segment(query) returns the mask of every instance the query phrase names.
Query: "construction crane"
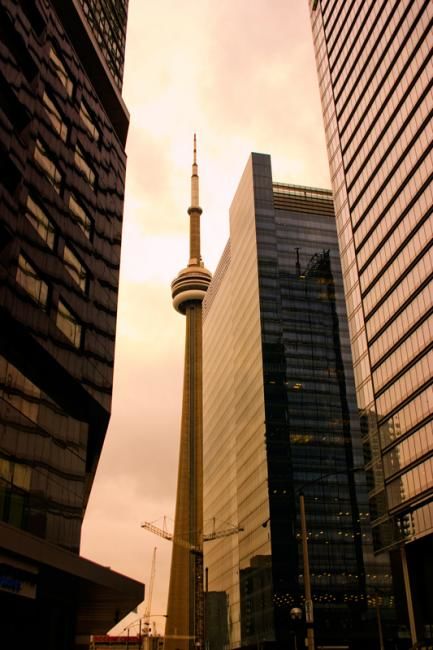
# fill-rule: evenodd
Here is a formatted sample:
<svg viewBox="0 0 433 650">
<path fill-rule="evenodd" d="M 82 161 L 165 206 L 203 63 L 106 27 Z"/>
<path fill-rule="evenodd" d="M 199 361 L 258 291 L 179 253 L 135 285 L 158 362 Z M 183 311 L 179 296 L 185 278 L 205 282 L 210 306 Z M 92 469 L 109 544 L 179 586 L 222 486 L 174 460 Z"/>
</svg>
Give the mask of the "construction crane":
<svg viewBox="0 0 433 650">
<path fill-rule="evenodd" d="M 142 522 L 141 527 L 146 529 L 153 533 L 170 541 L 193 551 L 199 551 L 200 549 L 195 547 L 185 539 L 177 537 L 175 538 L 173 534 L 167 531 L 165 527 L 165 516 L 163 528 L 159 528 L 150 522 Z M 232 527 L 220 530 L 215 530 L 215 519 L 212 532 L 203 535 L 203 541 L 210 541 L 235 534 L 244 530 L 241 526 L 232 526 Z"/>
<path fill-rule="evenodd" d="M 165 525 L 166 518 L 164 516 L 164 523 L 162 529 L 149 522 L 142 522 L 141 527 L 146 529 L 153 533 L 185 548 L 191 551 L 195 557 L 196 576 L 195 597 L 195 622 L 196 638 L 200 639 L 204 642 L 204 588 L 203 581 L 204 577 L 203 554 L 203 548 L 194 545 L 182 538 L 176 537 L 171 533 L 166 530 Z M 212 532 L 203 535 L 203 541 L 210 541 L 235 534 L 244 530 L 241 526 L 235 526 L 217 531 L 215 528 L 215 517 L 213 520 L 213 528 Z"/>
<path fill-rule="evenodd" d="M 149 583 L 148 595 L 147 602 L 144 613 L 143 618 L 145 629 L 145 635 L 149 637 L 150 629 L 150 623 L 151 607 L 153 590 L 155 575 L 156 559 L 156 555 L 157 547 L 154 547 L 152 561 L 150 578 Z"/>
</svg>

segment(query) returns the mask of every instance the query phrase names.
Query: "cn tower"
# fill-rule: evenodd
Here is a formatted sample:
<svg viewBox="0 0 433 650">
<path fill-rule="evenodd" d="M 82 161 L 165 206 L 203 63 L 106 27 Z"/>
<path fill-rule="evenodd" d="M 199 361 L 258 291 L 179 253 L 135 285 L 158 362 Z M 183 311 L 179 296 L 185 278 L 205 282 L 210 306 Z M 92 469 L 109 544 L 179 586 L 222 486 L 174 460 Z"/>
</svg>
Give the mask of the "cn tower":
<svg viewBox="0 0 433 650">
<path fill-rule="evenodd" d="M 211 274 L 203 265 L 200 250 L 200 218 L 203 210 L 199 207 L 199 183 L 195 134 L 191 183 L 191 204 L 189 208 L 190 248 L 188 266 L 181 270 L 171 285 L 174 308 L 186 317 L 185 358 L 178 479 L 172 557 L 164 650 L 196 650 L 204 645 L 203 545 L 203 419 L 202 396 L 202 302 L 211 280 Z"/>
</svg>

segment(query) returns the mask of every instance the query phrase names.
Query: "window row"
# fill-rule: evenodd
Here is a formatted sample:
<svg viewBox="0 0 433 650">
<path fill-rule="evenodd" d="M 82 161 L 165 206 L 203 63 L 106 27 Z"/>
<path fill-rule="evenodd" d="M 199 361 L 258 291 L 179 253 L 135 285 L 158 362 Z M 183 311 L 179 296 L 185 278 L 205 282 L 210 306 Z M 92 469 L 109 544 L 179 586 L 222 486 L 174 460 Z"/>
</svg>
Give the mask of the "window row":
<svg viewBox="0 0 433 650">
<path fill-rule="evenodd" d="M 412 366 L 398 379 L 390 386 L 380 396 L 376 398 L 376 405 L 378 413 L 385 414 L 392 411 L 409 396 L 430 380 L 433 374 L 433 351 L 430 351 Z"/>
<path fill-rule="evenodd" d="M 398 445 L 394 447 L 388 452 L 384 454 L 383 459 L 384 463 L 385 477 L 389 478 L 394 474 L 400 471 L 410 464 L 430 451 L 433 451 L 433 422 L 429 422 L 413 433 Z"/>
<path fill-rule="evenodd" d="M 376 201 L 378 194 L 385 194 L 389 199 L 395 194 L 404 179 L 411 174 L 413 168 L 416 168 L 418 161 L 431 149 L 431 140 L 427 135 L 432 123 L 432 116 L 426 102 L 422 102 L 419 109 L 412 121 L 400 135 L 398 140 L 393 145 L 386 158 L 381 159 L 376 169 L 372 169 L 370 165 L 375 160 L 369 161 L 368 167 L 364 169 L 356 183 L 356 187 L 360 194 L 351 193 L 352 197 L 349 201 L 352 207 L 352 215 L 354 227 L 368 212 Z"/>
<path fill-rule="evenodd" d="M 390 288 L 394 286 L 402 278 L 419 254 L 428 255 L 424 247 L 433 245 L 433 238 L 432 223 L 427 220 L 417 231 L 414 235 L 399 252 L 397 256 L 389 266 L 377 276 L 377 280 L 364 297 L 363 299 L 365 314 L 370 313 Z"/>
<path fill-rule="evenodd" d="M 360 170 L 368 163 L 373 152 L 377 161 L 378 151 L 382 157 L 393 136 L 403 125 L 408 116 L 422 97 L 428 90 L 431 84 L 428 65 L 432 55 L 428 56 L 414 78 L 405 75 L 398 87 L 388 99 L 386 110 L 379 111 L 376 115 L 376 119 L 371 125 L 370 130 L 364 133 L 364 137 L 361 141 L 359 133 L 354 139 L 345 155 L 347 163 L 347 182 L 350 189 Z M 349 154 L 353 151 L 353 155 L 349 160 Z M 358 149 L 354 149 L 358 143 Z"/>
<path fill-rule="evenodd" d="M 402 408 L 381 424 L 379 429 L 382 449 L 386 446 L 403 435 L 433 413 L 433 391 L 431 386 L 423 391 Z M 382 414 L 378 414 L 379 419 Z"/>
<path fill-rule="evenodd" d="M 397 479 L 391 482 L 387 487 L 388 504 L 390 509 L 397 507 L 410 499 L 433 487 L 433 457 L 425 461 Z"/>
<path fill-rule="evenodd" d="M 430 249 L 416 264 L 400 283 L 366 322 L 367 335 L 370 341 L 377 333 L 394 315 L 411 297 L 425 281 L 428 281 L 433 269 L 432 262 L 432 250 Z"/>
<path fill-rule="evenodd" d="M 387 327 L 375 341 L 370 344 L 370 354 L 371 362 L 373 366 L 396 344 L 405 333 L 433 307 L 433 289 L 430 283 L 423 288 L 423 289 Z"/>
<path fill-rule="evenodd" d="M 357 18 L 352 15 L 358 10 L 357 3 L 346 2 L 342 2 L 341 5 L 334 14 L 334 21 L 329 17 L 324 26 L 324 28 L 328 45 L 328 53 L 331 69 L 332 69 L 335 61 L 340 55 L 339 50 L 335 50 L 345 37 L 348 31 L 350 32 L 353 22 Z"/>
<path fill-rule="evenodd" d="M 376 394 L 389 381 L 416 356 L 429 345 L 432 341 L 431 333 L 433 332 L 433 314 L 417 328 L 373 373 L 373 381 Z"/>
<path fill-rule="evenodd" d="M 387 0 L 384 0 L 373 3 L 363 3 L 356 8 L 360 11 L 354 23 L 350 25 L 351 28 L 342 49 L 340 49 L 335 57 L 330 51 L 330 64 L 332 68 L 336 101 L 340 99 L 341 92 L 345 86 L 345 82 L 351 84 L 354 73 L 359 70 L 359 59 L 361 51 L 364 59 L 365 59 L 377 43 L 377 37 L 378 33 L 383 27 L 383 23 L 392 10 L 392 4 Z M 368 27 L 362 23 L 368 15 Z M 373 27 L 368 31 L 369 26 Z"/>
<path fill-rule="evenodd" d="M 370 100 L 376 109 L 372 111 L 370 105 L 361 110 L 357 109 L 351 117 L 352 121 L 359 123 L 359 127 L 356 131 L 347 128 L 343 141 L 344 157 L 349 168 L 358 155 L 360 147 L 371 132 L 375 131 L 378 138 L 386 123 L 399 107 L 414 80 L 419 75 L 429 59 L 430 54 L 429 47 L 424 35 L 420 35 L 421 41 L 415 49 L 411 49 L 411 54 L 403 53 L 395 63 L 395 72 L 399 71 L 400 79 L 395 75 L 388 77 Z M 381 113 L 385 119 L 376 124 L 376 120 Z M 350 126 L 350 123 L 345 125 Z"/>
<path fill-rule="evenodd" d="M 375 229 L 370 235 L 365 244 L 357 254 L 358 265 L 361 270 L 372 251 L 374 256 L 369 262 L 365 269 L 360 271 L 360 281 L 363 292 L 377 276 L 410 234 L 422 221 L 433 203 L 433 185 L 425 188 L 408 210 L 395 228 L 393 226 L 398 216 L 391 211 L 386 213 Z M 430 227 L 433 228 L 432 223 L 432 217 L 430 217 Z"/>
<path fill-rule="evenodd" d="M 404 178 L 402 177 L 394 195 L 390 196 L 388 192 L 378 195 L 375 202 L 360 223 L 354 233 L 355 246 L 358 247 L 366 245 L 368 252 L 373 252 L 374 248 L 367 240 L 364 244 L 363 240 L 371 231 L 375 242 L 386 235 L 386 227 L 391 228 L 402 213 L 403 215 L 415 201 L 421 188 L 430 182 L 433 165 L 433 154 L 430 150 L 425 157 L 415 162 Z M 380 221 L 385 217 L 387 221 L 383 226 Z M 378 235 L 374 233 L 377 227 Z"/>
<path fill-rule="evenodd" d="M 403 22 L 401 19 L 407 7 L 397 3 L 390 21 L 386 29 L 386 37 L 374 43 L 375 47 L 370 51 L 363 52 L 362 59 L 358 64 L 358 71 L 364 62 L 368 62 L 368 70 L 372 72 L 370 76 L 364 73 L 359 75 L 355 83 L 350 83 L 346 85 L 337 103 L 337 113 L 340 119 L 345 125 L 342 131 L 342 142 L 344 151 L 353 132 L 350 127 L 354 123 L 370 128 L 371 122 L 377 112 L 370 111 L 370 103 L 374 101 L 374 106 L 378 109 L 383 107 L 397 80 L 402 73 L 406 74 L 408 65 L 417 52 L 420 44 L 418 39 L 410 40 L 411 33 L 418 20 L 423 32 L 428 25 L 428 16 L 418 15 L 419 7 L 424 0 L 413 0 Z M 401 49 L 403 45 L 403 55 Z M 366 124 L 362 123 L 367 120 Z"/>
<path fill-rule="evenodd" d="M 386 138 L 382 140 L 381 145 L 376 147 L 373 152 L 367 152 L 364 165 L 349 191 L 349 199 L 354 211 L 354 220 L 356 224 L 360 219 L 359 215 L 364 213 L 370 203 L 371 198 L 379 191 L 384 179 L 390 174 L 397 174 L 408 159 L 411 165 L 413 148 L 423 132 L 431 121 L 431 107 L 428 102 L 422 100 L 414 110 L 411 94 L 406 104 L 399 109 L 397 113 L 400 119 L 390 120 L 388 124 L 391 128 L 397 139 Z M 400 121 L 404 123 L 400 131 Z"/>
<path fill-rule="evenodd" d="M 405 527 L 406 536 L 421 536 L 425 533 L 433 530 L 433 502 L 429 502 L 413 511 L 408 515 L 404 516 L 403 528 Z"/>
</svg>

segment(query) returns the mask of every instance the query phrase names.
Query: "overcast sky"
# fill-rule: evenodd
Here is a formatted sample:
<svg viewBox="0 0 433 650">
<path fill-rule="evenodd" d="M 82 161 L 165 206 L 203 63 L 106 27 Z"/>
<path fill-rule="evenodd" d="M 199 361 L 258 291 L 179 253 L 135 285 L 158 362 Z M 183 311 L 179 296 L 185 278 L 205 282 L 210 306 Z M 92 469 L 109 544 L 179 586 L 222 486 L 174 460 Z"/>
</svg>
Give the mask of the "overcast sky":
<svg viewBox="0 0 433 650">
<path fill-rule="evenodd" d="M 156 615 L 165 613 L 171 554 L 170 543 L 140 528 L 141 521 L 152 521 L 161 526 L 164 514 L 172 527 L 176 489 L 184 343 L 184 319 L 171 307 L 170 282 L 188 261 L 188 219 L 193 133 L 197 131 L 202 219 L 202 253 L 206 267 L 214 271 L 228 237 L 228 210 L 250 152 L 270 153 L 275 181 L 326 188 L 330 186 L 307 0 L 129 0 L 126 60 L 123 95 L 131 116 L 127 148 L 128 158 L 117 329 L 115 371 L 112 416 L 83 527 L 81 555 L 148 584 L 154 546 L 158 547 L 152 609 L 158 630 L 163 632 L 164 619 Z"/>
</svg>

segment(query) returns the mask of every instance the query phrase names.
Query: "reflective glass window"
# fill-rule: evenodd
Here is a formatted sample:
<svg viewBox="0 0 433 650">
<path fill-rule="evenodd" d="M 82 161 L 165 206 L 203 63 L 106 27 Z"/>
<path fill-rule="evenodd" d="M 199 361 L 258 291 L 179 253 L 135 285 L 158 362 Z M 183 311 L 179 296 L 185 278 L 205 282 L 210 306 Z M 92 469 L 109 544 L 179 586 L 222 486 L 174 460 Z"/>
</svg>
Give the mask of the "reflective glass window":
<svg viewBox="0 0 433 650">
<path fill-rule="evenodd" d="M 44 91 L 43 96 L 43 105 L 47 115 L 54 129 L 58 134 L 65 143 L 67 138 L 68 133 L 68 129 L 62 116 L 59 109 L 54 102 L 50 97 L 46 91 Z"/>
<path fill-rule="evenodd" d="M 93 230 L 93 223 L 91 219 L 87 213 L 77 200 L 72 193 L 69 198 L 69 207 L 78 225 L 88 239 L 91 239 Z"/>
<path fill-rule="evenodd" d="M 53 250 L 55 242 L 55 229 L 52 223 L 40 205 L 34 201 L 32 197 L 28 194 L 26 201 L 26 208 L 25 215 L 28 220 L 37 231 L 40 236 L 47 244 Z"/>
<path fill-rule="evenodd" d="M 91 187 L 93 188 L 95 183 L 95 172 L 87 161 L 83 151 L 82 151 L 81 147 L 77 144 L 75 148 L 74 160 L 78 168 Z"/>
<path fill-rule="evenodd" d="M 16 277 L 17 282 L 41 307 L 46 307 L 48 298 L 48 286 L 39 276 L 35 269 L 21 253 L 18 258 L 18 265 Z"/>
<path fill-rule="evenodd" d="M 49 53 L 49 57 L 51 61 L 54 66 L 57 76 L 64 87 L 69 97 L 72 97 L 74 86 L 69 74 L 68 73 L 65 66 L 56 50 L 51 46 Z"/>
<path fill-rule="evenodd" d="M 63 178 L 62 174 L 56 165 L 53 160 L 54 156 L 49 152 L 47 148 L 41 140 L 37 138 L 35 145 L 34 158 L 44 172 L 47 178 L 57 193 L 60 193 Z"/>
<path fill-rule="evenodd" d="M 64 250 L 64 260 L 66 269 L 73 279 L 79 286 L 83 291 L 86 291 L 88 274 L 86 269 L 72 250 L 69 246 L 65 245 Z"/>
<path fill-rule="evenodd" d="M 69 308 L 65 305 L 63 301 L 59 300 L 57 313 L 56 324 L 57 326 L 76 348 L 80 348 L 82 337 L 82 327 L 78 319 Z"/>
<path fill-rule="evenodd" d="M 98 141 L 100 137 L 99 131 L 95 123 L 95 119 L 93 118 L 89 109 L 84 101 L 81 101 L 79 114 L 82 121 L 91 137 L 96 141 Z"/>
</svg>

